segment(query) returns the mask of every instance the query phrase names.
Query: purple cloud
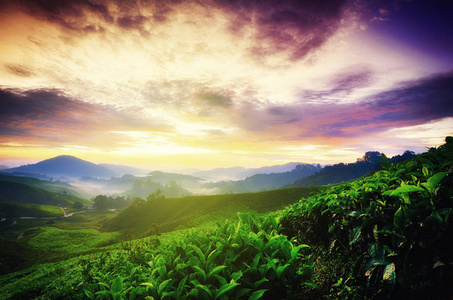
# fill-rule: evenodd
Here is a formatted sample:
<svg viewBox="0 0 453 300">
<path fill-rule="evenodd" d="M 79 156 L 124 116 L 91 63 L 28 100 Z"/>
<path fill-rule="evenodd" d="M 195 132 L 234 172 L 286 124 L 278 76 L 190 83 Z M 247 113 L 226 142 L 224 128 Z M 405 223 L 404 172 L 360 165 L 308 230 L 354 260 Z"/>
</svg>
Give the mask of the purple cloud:
<svg viewBox="0 0 453 300">
<path fill-rule="evenodd" d="M 259 132 L 273 132 L 295 138 L 302 138 L 318 136 L 329 137 L 352 137 L 363 136 L 369 133 L 382 131 L 397 127 L 416 125 L 453 116 L 453 73 L 446 73 L 414 81 L 402 83 L 399 88 L 372 96 L 359 103 L 322 102 L 318 104 L 306 104 L 303 99 L 298 104 L 283 106 L 272 106 L 264 110 L 257 109 L 254 105 L 245 105 L 241 107 L 241 111 L 236 114 L 236 122 L 248 130 Z M 321 97 L 328 98 L 330 94 L 337 95 L 336 88 L 325 92 Z"/>
</svg>

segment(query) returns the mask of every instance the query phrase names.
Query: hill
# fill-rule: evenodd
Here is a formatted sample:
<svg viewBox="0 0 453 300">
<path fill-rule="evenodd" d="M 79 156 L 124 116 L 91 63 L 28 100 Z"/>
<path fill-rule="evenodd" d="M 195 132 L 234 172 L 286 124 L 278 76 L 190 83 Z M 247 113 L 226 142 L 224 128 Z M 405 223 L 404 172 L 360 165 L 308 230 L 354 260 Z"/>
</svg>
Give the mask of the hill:
<svg viewBox="0 0 453 300">
<path fill-rule="evenodd" d="M 319 186 L 344 182 L 359 178 L 367 174 L 381 169 L 380 163 L 382 159 L 381 153 L 374 151 L 366 152 L 362 158 L 357 160 L 357 162 L 347 164 L 341 163 L 325 167 L 314 174 L 298 180 L 290 184 L 285 185 L 281 188 L 291 188 L 309 186 Z M 416 156 L 414 152 L 410 151 L 405 151 L 403 155 L 399 155 L 392 157 L 389 161 L 392 163 L 396 163 L 401 162 Z"/>
<path fill-rule="evenodd" d="M 90 201 L 71 195 L 63 193 L 54 193 L 35 187 L 27 185 L 22 183 L 14 182 L 0 181 L 0 194 L 2 199 L 11 202 L 28 203 L 49 205 L 53 205 L 72 206 L 75 202 L 79 202 L 83 204 L 90 203 Z"/>
<path fill-rule="evenodd" d="M 298 165 L 303 163 L 292 162 L 287 164 L 281 165 L 268 166 L 257 168 L 232 167 L 228 168 L 217 168 L 210 170 L 192 172 L 190 175 L 203 178 L 208 181 L 231 181 L 242 180 L 248 177 L 252 176 L 256 174 L 261 174 L 280 173 L 287 172 L 292 170 Z"/>
<path fill-rule="evenodd" d="M 111 164 L 100 164 L 98 165 L 108 169 L 119 176 L 122 176 L 127 174 L 132 175 L 143 175 L 149 172 L 149 170 L 145 170 L 145 169 L 127 166 L 123 165 Z"/>
<path fill-rule="evenodd" d="M 134 203 L 122 212 L 107 225 L 106 229 L 113 231 L 118 230 L 126 230 L 131 231 L 135 235 L 149 234 L 149 229 L 153 228 L 153 224 L 158 224 L 159 232 L 166 232 L 181 228 L 192 227 L 203 223 L 220 220 L 228 218 L 234 218 L 238 212 L 251 211 L 255 211 L 259 213 L 264 213 L 277 210 L 282 208 L 286 205 L 292 204 L 299 199 L 319 190 L 318 186 L 302 188 L 278 190 L 256 193 L 231 194 L 221 195 L 199 196 L 192 196 L 181 198 L 155 198 L 147 201 L 139 200 Z"/>
<path fill-rule="evenodd" d="M 22 173 L 27 174 L 32 177 L 44 174 L 48 176 L 52 176 L 57 178 L 72 179 L 77 179 L 86 176 L 101 178 L 109 178 L 116 175 L 114 172 L 104 167 L 78 158 L 73 156 L 66 155 L 62 155 L 36 163 L 9 169 L 3 171 L 3 173 Z"/>
<path fill-rule="evenodd" d="M 31 186 L 43 189 L 50 192 L 57 193 L 64 193 L 72 195 L 83 198 L 87 198 L 91 196 L 90 195 L 78 188 L 66 182 L 60 181 L 54 181 L 42 180 L 32 177 L 16 176 L 6 175 L 0 174 L 0 181 L 22 183 Z"/>
<path fill-rule="evenodd" d="M 31 217 L 48 217 L 63 216 L 62 210 L 59 207 L 51 205 L 45 205 L 26 203 L 20 203 L 16 202 L 6 201 L 0 198 L 0 217 L 3 218 Z"/>
<path fill-rule="evenodd" d="M 256 192 L 276 189 L 280 187 L 293 182 L 297 180 L 313 174 L 321 170 L 321 165 L 301 164 L 297 164 L 293 170 L 281 173 L 257 174 L 238 181 L 227 181 L 204 184 L 208 188 L 218 188 L 218 194 L 235 193 Z"/>
</svg>

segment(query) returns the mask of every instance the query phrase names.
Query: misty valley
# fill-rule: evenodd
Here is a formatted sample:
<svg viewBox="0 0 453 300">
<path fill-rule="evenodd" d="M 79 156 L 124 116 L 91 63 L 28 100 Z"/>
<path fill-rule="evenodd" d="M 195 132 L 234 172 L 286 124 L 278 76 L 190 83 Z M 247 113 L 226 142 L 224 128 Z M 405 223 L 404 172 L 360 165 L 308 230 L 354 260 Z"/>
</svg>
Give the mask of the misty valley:
<svg viewBox="0 0 453 300">
<path fill-rule="evenodd" d="M 355 162 L 327 165 L 295 163 L 252 169 L 238 167 L 207 170 L 194 170 L 171 173 L 114 165 L 99 165 L 71 156 L 60 156 L 29 165 L 2 170 L 0 176 L 0 271 L 0 299 L 319 299 L 354 299 L 390 297 L 401 299 L 443 299 L 453 293 L 449 283 L 452 279 L 453 251 L 450 241 L 453 237 L 453 139 L 447 136 L 445 144 L 420 154 L 409 151 L 390 158 L 379 152 L 368 152 Z"/>
</svg>

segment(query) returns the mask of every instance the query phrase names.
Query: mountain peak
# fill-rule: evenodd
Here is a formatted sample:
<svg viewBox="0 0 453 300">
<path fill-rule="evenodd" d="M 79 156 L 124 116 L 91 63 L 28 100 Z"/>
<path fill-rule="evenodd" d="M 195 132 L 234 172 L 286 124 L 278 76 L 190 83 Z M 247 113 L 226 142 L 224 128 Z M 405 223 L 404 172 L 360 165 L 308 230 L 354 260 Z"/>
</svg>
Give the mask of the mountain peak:
<svg viewBox="0 0 453 300">
<path fill-rule="evenodd" d="M 7 172 L 12 172 L 29 173 L 31 177 L 34 174 L 45 174 L 48 176 L 60 177 L 79 178 L 87 176 L 102 178 L 109 178 L 116 175 L 114 172 L 104 167 L 81 159 L 70 155 L 62 155 L 41 161 L 35 164 L 31 164 L 5 170 Z"/>
</svg>

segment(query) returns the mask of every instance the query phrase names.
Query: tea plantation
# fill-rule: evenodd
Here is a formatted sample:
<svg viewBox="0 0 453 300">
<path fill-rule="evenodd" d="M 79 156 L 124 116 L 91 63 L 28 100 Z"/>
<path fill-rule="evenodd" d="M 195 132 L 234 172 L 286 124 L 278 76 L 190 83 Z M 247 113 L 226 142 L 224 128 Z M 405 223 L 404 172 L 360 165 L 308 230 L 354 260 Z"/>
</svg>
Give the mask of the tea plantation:
<svg viewBox="0 0 453 300">
<path fill-rule="evenodd" d="M 84 244 L 81 253 L 61 248 L 72 256 L 58 262 L 40 264 L 0 277 L 0 298 L 5 299 L 451 299 L 453 295 L 453 242 L 453 138 L 447 137 L 446 144 L 399 164 L 392 164 L 384 160 L 382 170 L 361 179 L 335 186 L 325 187 L 317 194 L 305 197 L 293 204 L 277 211 L 259 214 L 255 212 L 238 213 L 236 218 L 225 220 L 225 214 L 218 218 L 216 225 L 191 228 L 168 226 L 169 232 L 159 235 L 158 226 L 149 221 L 148 237 L 108 245 L 115 237 L 100 233 L 105 243 Z M 97 240 L 97 234 L 79 229 L 81 233 Z M 38 235 L 29 239 L 32 247 L 38 247 L 35 240 Z M 55 234 L 56 229 L 41 229 L 47 234 Z M 103 224 L 115 224 L 113 215 Z"/>
</svg>

